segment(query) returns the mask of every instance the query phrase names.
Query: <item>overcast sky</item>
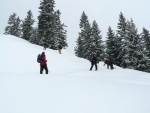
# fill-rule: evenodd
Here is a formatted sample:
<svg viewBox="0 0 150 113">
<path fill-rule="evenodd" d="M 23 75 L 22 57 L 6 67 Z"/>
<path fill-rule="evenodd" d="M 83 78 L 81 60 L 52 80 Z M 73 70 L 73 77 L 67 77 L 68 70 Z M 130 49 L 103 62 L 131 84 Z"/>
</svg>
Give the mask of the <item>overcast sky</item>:
<svg viewBox="0 0 150 113">
<path fill-rule="evenodd" d="M 80 18 L 83 11 L 86 13 L 91 24 L 95 19 L 98 24 L 102 34 L 103 38 L 105 38 L 108 27 L 111 26 L 114 31 L 117 29 L 117 25 L 120 12 L 122 12 L 124 16 L 128 19 L 132 18 L 137 27 L 139 32 L 142 32 L 142 28 L 144 27 L 150 31 L 150 0 L 55 0 L 56 4 L 55 5 L 55 10 L 59 9 L 61 12 L 61 22 L 68 26 L 66 29 L 68 32 L 68 40 L 69 46 L 73 49 L 75 42 L 78 36 L 78 32 L 80 31 L 79 26 Z M 40 4 L 40 0 L 1 0 L 0 7 L 0 15 L 1 19 L 0 24 L 0 34 L 4 33 L 4 30 L 7 25 L 8 20 L 10 15 L 14 13 L 16 13 L 23 21 L 26 16 L 27 16 L 27 12 L 31 9 L 33 13 L 34 18 L 37 22 L 37 16 L 40 14 L 38 13 L 39 9 L 38 8 Z"/>
</svg>

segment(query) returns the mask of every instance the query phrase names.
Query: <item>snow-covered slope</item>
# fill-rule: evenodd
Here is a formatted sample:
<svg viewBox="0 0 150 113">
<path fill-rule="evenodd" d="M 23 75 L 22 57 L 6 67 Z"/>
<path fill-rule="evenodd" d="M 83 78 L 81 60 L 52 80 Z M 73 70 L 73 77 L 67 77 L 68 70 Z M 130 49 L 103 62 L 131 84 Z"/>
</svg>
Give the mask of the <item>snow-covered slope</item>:
<svg viewBox="0 0 150 113">
<path fill-rule="evenodd" d="M 0 72 L 0 113 L 150 113 L 150 74 L 133 70 L 119 68 L 116 65 L 114 70 L 109 70 L 104 67 L 102 61 L 98 66 L 98 72 L 93 67 L 93 71 L 89 71 L 90 66 L 90 62 L 84 59 L 76 57 L 70 54 L 65 50 L 62 51 L 62 54 L 58 54 L 58 51 L 51 50 L 49 49 L 45 50 L 41 47 L 30 43 L 26 41 L 16 37 L 12 36 L 0 35 L 0 51 L 1 53 L 0 57 L 1 61 Z M 40 75 L 39 72 L 40 67 L 36 60 L 37 55 L 43 51 L 45 51 L 47 57 L 48 63 L 49 73 L 47 76 L 46 74 Z"/>
</svg>

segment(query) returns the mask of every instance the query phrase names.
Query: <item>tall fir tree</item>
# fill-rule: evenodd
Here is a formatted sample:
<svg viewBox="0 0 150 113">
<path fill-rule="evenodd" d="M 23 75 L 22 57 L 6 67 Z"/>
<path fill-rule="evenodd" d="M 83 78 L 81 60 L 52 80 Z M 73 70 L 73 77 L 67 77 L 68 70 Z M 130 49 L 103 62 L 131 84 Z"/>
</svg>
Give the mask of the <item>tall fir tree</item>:
<svg viewBox="0 0 150 113">
<path fill-rule="evenodd" d="M 53 50 L 54 45 L 54 41 L 53 41 L 55 37 L 54 28 L 55 30 L 54 25 L 55 25 L 54 22 L 55 21 L 54 18 L 54 9 L 55 1 L 53 0 L 43 0 L 41 1 L 40 2 L 40 8 L 39 6 L 40 11 L 40 15 L 38 17 L 38 29 L 39 39 L 40 37 L 39 45 L 43 45 L 44 42 L 48 43 L 49 48 L 52 48 Z"/>
<path fill-rule="evenodd" d="M 116 64 L 116 60 L 118 59 L 116 59 L 118 55 L 117 51 L 116 44 L 117 43 L 115 37 L 116 39 L 115 34 L 111 27 L 109 26 L 106 39 L 106 59 L 109 60 L 113 61 L 114 64 Z"/>
<path fill-rule="evenodd" d="M 144 41 L 144 46 L 143 44 L 145 51 L 144 52 L 146 53 L 144 53 L 148 58 L 149 60 L 150 58 L 150 34 L 148 30 L 144 28 L 143 27 L 143 31 L 141 36 L 143 43 Z"/>
<path fill-rule="evenodd" d="M 87 18 L 86 14 L 83 12 L 81 16 L 80 23 L 79 25 L 81 30 L 79 33 L 79 37 L 77 39 L 76 44 L 77 42 L 75 49 L 74 47 L 75 55 L 82 58 L 83 58 L 84 54 L 84 52 L 82 51 L 84 51 L 83 47 L 84 39 L 82 35 L 83 23 Z"/>
<path fill-rule="evenodd" d="M 123 48 L 124 48 L 124 43 L 123 42 L 126 36 L 127 24 L 126 19 L 122 13 L 120 13 L 119 18 L 119 22 L 117 27 L 118 27 L 116 38 L 118 39 L 116 39 L 117 43 L 116 46 L 118 49 L 117 50 L 119 54 L 118 54 L 116 62 L 116 65 L 121 66 L 123 58 L 123 57 L 125 54 L 125 52 Z"/>
<path fill-rule="evenodd" d="M 19 17 L 15 17 L 18 15 L 16 13 L 12 13 L 14 14 L 10 15 L 8 22 L 8 26 L 6 26 L 5 31 L 4 35 L 5 34 L 9 34 L 15 36 L 20 37 L 21 33 L 21 25 L 20 27 L 21 21 Z"/>
<path fill-rule="evenodd" d="M 34 24 L 35 20 L 33 18 L 32 12 L 30 9 L 27 13 L 27 17 L 25 19 L 22 24 L 22 38 L 26 40 L 29 40 L 29 38 L 31 35 L 32 25 Z"/>
<path fill-rule="evenodd" d="M 142 51 L 139 51 L 140 47 L 139 49 L 139 37 L 137 29 L 132 19 L 130 20 L 132 21 L 127 21 L 127 23 L 126 36 L 124 37 L 123 46 L 124 55 L 122 59 L 122 64 L 121 62 L 122 67 L 127 68 L 134 69 L 138 66 L 138 62 L 140 61 L 137 61 L 141 59 L 138 59 L 143 57 L 138 55 L 141 55 L 138 53 Z"/>
<path fill-rule="evenodd" d="M 89 54 L 88 52 L 89 55 L 93 53 L 93 52 L 97 55 L 98 61 L 103 61 L 104 59 L 104 44 L 103 44 L 101 32 L 98 25 L 96 21 L 94 20 L 92 24 L 91 33 L 91 35 L 89 39 L 89 48 L 88 46 Z"/>
<path fill-rule="evenodd" d="M 38 44 L 39 40 L 38 35 L 38 28 L 36 28 L 32 27 L 31 34 L 28 41 L 31 43 L 39 45 Z"/>
<path fill-rule="evenodd" d="M 91 27 L 87 16 L 84 11 L 81 16 L 80 23 L 79 25 L 81 30 L 79 33 L 79 36 L 76 42 L 77 44 L 77 46 L 75 48 L 75 54 L 79 57 L 80 57 L 84 58 L 89 59 L 89 50 L 88 49 L 89 45 L 89 41 L 91 34 Z"/>
<path fill-rule="evenodd" d="M 62 44 L 60 45 L 64 48 L 68 46 L 67 41 L 67 32 L 64 28 L 68 26 L 64 25 L 64 22 L 62 25 L 60 18 L 61 13 L 58 9 L 56 12 L 55 10 L 55 23 L 56 29 L 55 27 L 56 32 L 55 30 L 56 36 L 55 34 L 56 38 L 55 44 L 56 46 L 60 44 Z"/>
<path fill-rule="evenodd" d="M 144 69 L 144 71 L 149 72 L 150 72 L 150 35 L 149 31 L 145 28 L 144 27 L 141 35 L 141 41 L 143 50 L 144 58 L 146 64 L 143 64 L 142 66 Z"/>
<path fill-rule="evenodd" d="M 83 56 L 84 52 L 83 54 L 83 49 L 82 45 L 83 41 L 81 37 L 79 36 L 76 42 L 77 44 L 77 45 L 74 50 L 75 51 L 75 55 L 79 57 L 83 58 L 84 54 Z M 80 34 L 80 33 L 79 32 L 79 34 Z"/>
<path fill-rule="evenodd" d="M 86 59 L 87 59 L 91 60 L 89 59 L 90 55 L 89 47 L 90 45 L 91 31 L 91 24 L 89 22 L 88 17 L 87 20 L 86 20 L 84 25 L 83 30 L 81 33 L 81 37 L 82 35 L 84 39 L 83 45 L 82 45 L 84 49 L 83 51 L 84 55 L 83 53 L 84 56 L 82 56 Z"/>
<path fill-rule="evenodd" d="M 40 15 L 38 17 L 39 22 L 38 23 L 38 33 L 39 39 L 40 39 L 38 44 L 40 45 L 44 45 L 42 44 L 47 43 L 49 48 L 56 50 L 59 42 L 60 44 L 61 42 L 62 47 L 64 47 L 64 48 L 68 46 L 67 41 L 67 31 L 64 29 L 65 25 L 61 23 L 60 18 L 60 14 L 61 14 L 59 10 L 55 11 L 54 9 L 55 5 L 55 1 L 53 0 L 42 0 L 40 4 L 40 8 L 39 6 L 40 11 Z"/>
</svg>

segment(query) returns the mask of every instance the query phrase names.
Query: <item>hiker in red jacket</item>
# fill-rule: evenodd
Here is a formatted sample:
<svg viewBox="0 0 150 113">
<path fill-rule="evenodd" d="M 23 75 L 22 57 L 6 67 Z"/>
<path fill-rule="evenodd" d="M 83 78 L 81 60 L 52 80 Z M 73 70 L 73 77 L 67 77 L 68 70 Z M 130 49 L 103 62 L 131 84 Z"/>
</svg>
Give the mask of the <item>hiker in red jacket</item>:
<svg viewBox="0 0 150 113">
<path fill-rule="evenodd" d="M 104 66 L 107 65 L 107 69 L 109 69 L 109 65 L 110 65 L 108 60 L 105 60 L 104 62 Z"/>
<path fill-rule="evenodd" d="M 41 57 L 42 61 L 40 63 L 40 74 L 43 74 L 43 69 L 45 69 L 47 75 L 48 73 L 47 62 L 45 54 L 45 52 L 42 52 Z"/>
</svg>

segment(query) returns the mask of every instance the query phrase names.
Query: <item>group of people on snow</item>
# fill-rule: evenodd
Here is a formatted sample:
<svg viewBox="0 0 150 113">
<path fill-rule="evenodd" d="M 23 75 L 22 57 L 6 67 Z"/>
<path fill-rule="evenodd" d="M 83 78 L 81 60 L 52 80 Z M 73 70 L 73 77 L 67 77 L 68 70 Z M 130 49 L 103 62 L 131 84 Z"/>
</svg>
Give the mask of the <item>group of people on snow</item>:
<svg viewBox="0 0 150 113">
<path fill-rule="evenodd" d="M 38 63 L 39 61 L 40 65 L 40 74 L 43 74 L 43 70 L 47 71 L 46 72 L 46 74 L 48 74 L 48 70 L 46 57 L 45 52 L 42 52 L 42 54 L 39 54 L 37 60 Z M 98 68 L 97 64 L 99 63 L 97 58 L 96 54 L 93 54 L 91 58 L 90 59 L 91 63 L 90 72 L 92 69 L 94 65 L 95 67 L 95 69 L 97 72 Z M 104 65 L 103 66 L 107 65 L 107 69 L 112 69 L 110 70 L 114 69 L 113 65 L 113 61 L 111 60 L 110 60 L 105 59 L 104 61 Z M 58 50 L 59 54 L 63 54 L 61 52 L 62 48 L 61 44 L 58 45 Z M 45 50 L 46 50 L 47 46 L 47 45 L 45 42 L 43 45 Z"/>
<path fill-rule="evenodd" d="M 43 70 L 47 71 L 46 72 L 46 74 L 48 74 L 48 70 L 46 57 L 45 52 L 42 52 L 42 54 L 39 54 L 37 60 L 38 63 L 39 61 L 40 65 L 40 74 L 43 74 Z M 91 65 L 90 72 L 92 69 L 94 65 L 95 67 L 96 72 L 98 69 L 97 64 L 99 63 L 95 54 L 94 54 L 91 60 Z M 110 67 L 111 70 L 114 69 L 112 60 L 109 61 L 107 60 L 104 61 L 104 66 L 107 65 L 107 69 L 109 69 Z"/>
<path fill-rule="evenodd" d="M 91 59 L 91 65 L 90 72 L 92 70 L 93 66 L 95 66 L 95 70 L 99 69 L 98 68 L 97 64 L 99 63 L 97 59 L 96 54 L 93 54 L 92 58 Z M 107 69 L 109 69 L 109 66 L 111 70 L 114 69 L 113 64 L 112 58 L 111 60 L 110 60 L 105 59 L 104 61 L 104 65 L 103 66 L 107 65 Z"/>
<path fill-rule="evenodd" d="M 112 60 L 109 61 L 107 60 L 104 61 L 104 66 L 107 65 L 107 69 L 109 69 L 109 66 L 111 70 L 114 69 Z"/>
</svg>

